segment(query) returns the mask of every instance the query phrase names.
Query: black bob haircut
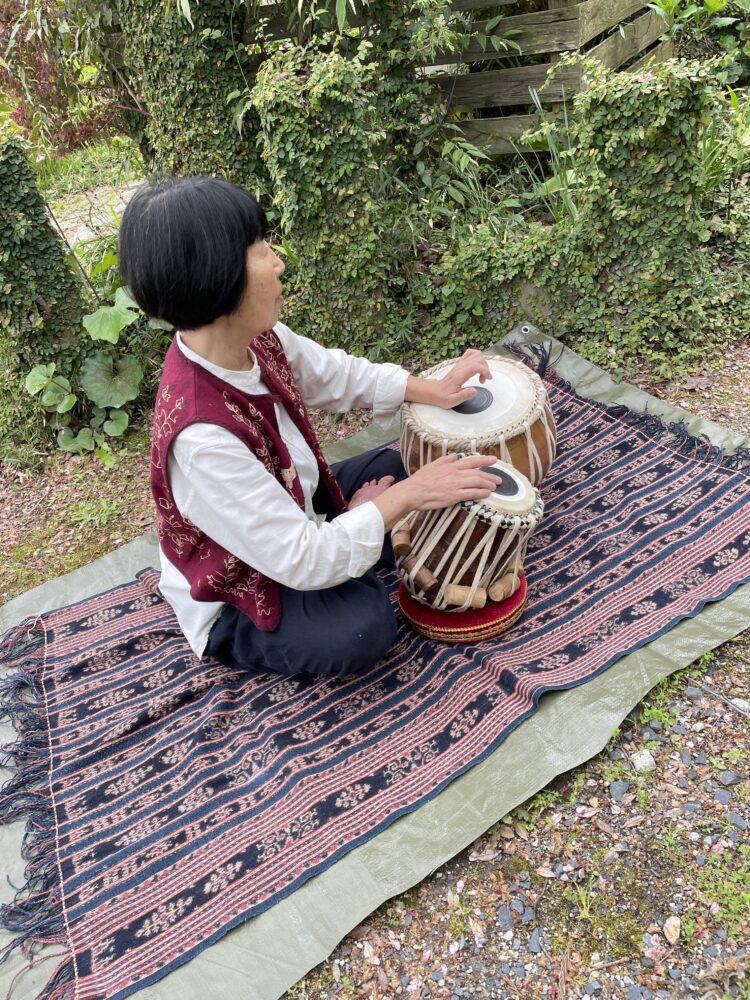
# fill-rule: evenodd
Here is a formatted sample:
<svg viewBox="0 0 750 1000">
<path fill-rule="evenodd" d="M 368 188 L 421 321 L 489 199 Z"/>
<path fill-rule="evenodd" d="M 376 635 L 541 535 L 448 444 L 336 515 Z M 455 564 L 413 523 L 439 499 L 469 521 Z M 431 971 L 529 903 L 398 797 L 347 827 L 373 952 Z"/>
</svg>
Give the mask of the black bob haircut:
<svg viewBox="0 0 750 1000">
<path fill-rule="evenodd" d="M 120 274 L 135 300 L 148 316 L 167 321 L 179 330 L 192 330 L 211 323 L 222 316 L 231 314 L 239 305 L 247 284 L 246 251 L 249 246 L 267 236 L 268 226 L 265 214 L 253 197 L 243 189 L 217 178 L 195 177 L 141 186 L 126 207 L 121 221 L 119 239 Z"/>
</svg>

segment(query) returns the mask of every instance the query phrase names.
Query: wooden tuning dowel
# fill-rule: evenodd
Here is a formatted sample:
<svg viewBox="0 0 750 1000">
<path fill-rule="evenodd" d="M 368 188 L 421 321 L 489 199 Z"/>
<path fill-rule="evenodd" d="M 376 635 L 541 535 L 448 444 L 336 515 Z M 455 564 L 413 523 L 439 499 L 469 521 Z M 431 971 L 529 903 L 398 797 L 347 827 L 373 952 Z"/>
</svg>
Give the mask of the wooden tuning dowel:
<svg viewBox="0 0 750 1000">
<path fill-rule="evenodd" d="M 472 588 L 467 586 L 451 585 L 447 585 L 443 591 L 443 598 L 448 605 L 460 606 L 466 603 Z M 473 608 L 481 608 L 485 606 L 487 599 L 487 591 L 482 588 L 477 588 L 470 602 L 469 606 Z"/>
</svg>

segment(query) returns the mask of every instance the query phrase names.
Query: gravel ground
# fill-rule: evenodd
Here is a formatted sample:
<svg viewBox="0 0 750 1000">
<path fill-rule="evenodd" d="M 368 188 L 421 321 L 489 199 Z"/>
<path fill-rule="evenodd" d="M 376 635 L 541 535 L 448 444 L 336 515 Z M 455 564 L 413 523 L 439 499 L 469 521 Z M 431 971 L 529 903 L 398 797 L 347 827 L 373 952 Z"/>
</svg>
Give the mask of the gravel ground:
<svg viewBox="0 0 750 1000">
<path fill-rule="evenodd" d="M 558 779 L 418 886 L 391 900 L 348 935 L 329 958 L 285 995 L 290 1000 L 309 1000 L 395 997 L 498 998 L 706 998 L 750 997 L 748 950 L 750 906 L 750 632 L 655 689 L 623 724 L 602 755 Z M 147 435 L 142 429 L 131 434 L 114 470 L 106 470 L 89 456 L 51 455 L 34 471 L 0 468 L 0 556 L 5 567 L 0 602 L 140 535 L 150 524 Z M 666 385 L 653 381 L 645 365 L 624 375 L 648 391 L 746 434 L 750 428 L 750 343 L 744 341 L 714 367 Z M 318 416 L 318 432 L 328 441 L 356 432 L 365 418 L 358 414 L 344 417 Z"/>
</svg>

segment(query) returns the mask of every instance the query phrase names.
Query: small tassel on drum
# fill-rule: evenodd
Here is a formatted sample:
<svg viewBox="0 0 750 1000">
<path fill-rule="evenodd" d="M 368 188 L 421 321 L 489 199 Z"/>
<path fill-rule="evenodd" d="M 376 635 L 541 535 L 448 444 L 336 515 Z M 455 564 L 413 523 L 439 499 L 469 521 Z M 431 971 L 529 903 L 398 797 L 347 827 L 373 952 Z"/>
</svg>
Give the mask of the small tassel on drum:
<svg viewBox="0 0 750 1000">
<path fill-rule="evenodd" d="M 452 585 L 446 585 L 443 591 L 443 598 L 446 604 L 454 606 L 460 606 L 465 605 L 471 592 L 471 588 L 466 586 Z M 474 608 L 482 608 L 486 605 L 487 597 L 487 591 L 482 588 L 477 588 L 468 606 Z"/>
<path fill-rule="evenodd" d="M 396 557 L 402 557 L 407 556 L 412 552 L 410 526 L 406 523 L 393 530 L 391 538 L 394 553 Z"/>
</svg>

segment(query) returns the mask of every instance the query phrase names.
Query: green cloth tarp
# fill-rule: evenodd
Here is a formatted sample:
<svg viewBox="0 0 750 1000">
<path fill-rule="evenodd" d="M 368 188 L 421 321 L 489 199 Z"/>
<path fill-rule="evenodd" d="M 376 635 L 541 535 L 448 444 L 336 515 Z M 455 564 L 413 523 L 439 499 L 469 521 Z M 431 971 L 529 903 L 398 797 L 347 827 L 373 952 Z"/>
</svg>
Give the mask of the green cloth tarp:
<svg viewBox="0 0 750 1000">
<path fill-rule="evenodd" d="M 328 956 L 339 941 L 381 903 L 417 883 L 473 841 L 490 826 L 561 773 L 579 765 L 601 750 L 624 717 L 660 679 L 750 627 L 750 585 L 746 585 L 617 663 L 595 679 L 572 690 L 543 695 L 537 713 L 518 727 L 488 759 L 472 768 L 420 809 L 402 818 L 272 908 L 228 933 L 222 940 L 139 995 L 144 1000 L 200 1000 L 245 997 L 249 1000 L 274 1000 Z M 548 343 L 555 368 L 584 396 L 608 403 L 624 403 L 636 411 L 656 413 L 669 422 L 684 420 L 689 434 L 704 436 L 729 452 L 750 442 L 716 424 L 677 409 L 607 375 L 526 324 L 513 331 L 503 342 Z M 158 550 L 153 534 L 131 543 L 85 567 L 31 591 L 0 609 L 0 633 L 30 615 L 77 601 L 128 580 L 143 566 L 158 566 Z M 0 984 L 7 989 L 18 971 L 13 1000 L 26 1000 L 38 994 L 57 965 L 53 958 L 24 971 L 25 960 L 16 952 L 0 970 Z M 6 861 L 10 883 L 23 885 L 23 864 L 20 853 L 24 822 L 0 828 L 0 856 Z M 395 437 L 396 424 L 384 433 L 369 429 L 327 452 L 334 461 Z M 0 744 L 14 739 L 8 723 L 0 727 Z M 11 886 L 2 880 L 0 902 L 13 898 Z M 12 939 L 0 931 L 0 949 Z"/>
</svg>

